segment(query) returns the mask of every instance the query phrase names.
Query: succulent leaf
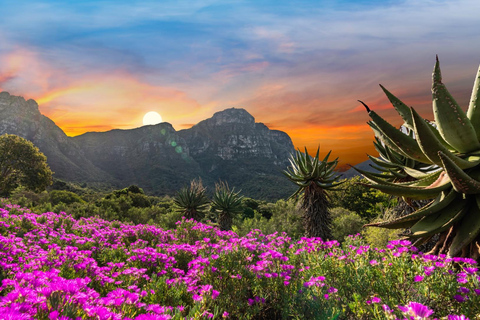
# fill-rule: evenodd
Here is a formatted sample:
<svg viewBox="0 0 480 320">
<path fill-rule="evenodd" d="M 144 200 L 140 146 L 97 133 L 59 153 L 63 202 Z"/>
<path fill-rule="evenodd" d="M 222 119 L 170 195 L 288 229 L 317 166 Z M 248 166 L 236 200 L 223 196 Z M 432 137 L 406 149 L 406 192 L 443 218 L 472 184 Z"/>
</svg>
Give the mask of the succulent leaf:
<svg viewBox="0 0 480 320">
<path fill-rule="evenodd" d="M 381 89 L 383 90 L 387 97 L 394 107 L 398 113 L 403 119 L 405 123 L 404 125 L 410 128 L 411 129 L 413 129 L 413 123 L 410 111 L 408 106 L 390 92 L 386 89 L 380 84 Z"/>
<path fill-rule="evenodd" d="M 465 172 L 458 166 L 448 157 L 440 150 L 438 153 L 442 162 L 442 164 L 452 183 L 454 189 L 458 192 L 468 194 L 476 194 L 480 193 L 480 181 L 478 181 Z"/>
<path fill-rule="evenodd" d="M 369 115 L 377 127 L 383 135 L 388 137 L 399 150 L 401 150 L 404 155 L 413 159 L 426 163 L 431 163 L 431 161 L 425 156 L 415 140 L 411 137 L 405 134 L 393 126 L 381 117 L 375 112 L 371 110 L 369 113 Z"/>
<path fill-rule="evenodd" d="M 412 233 L 408 237 L 415 238 L 429 236 L 438 233 L 442 232 L 446 230 L 462 217 L 468 210 L 467 199 L 457 197 L 454 201 L 444 208 L 436 213 L 423 218 L 410 228 Z"/>
<path fill-rule="evenodd" d="M 474 244 L 480 242 L 480 68 L 477 73 L 467 114 L 459 107 L 442 82 L 439 63 L 437 58 L 433 74 L 432 94 L 435 123 L 430 123 L 419 115 L 414 108 L 410 108 L 410 118 L 405 114 L 408 107 L 382 87 L 387 96 L 404 120 L 407 128 L 412 124 L 413 132 L 405 134 L 399 130 L 395 131 L 381 118 L 368 108 L 371 119 L 368 123 L 376 135 L 375 147 L 379 152 L 380 158 L 371 157 L 374 167 L 380 168 L 384 175 L 360 172 L 373 183 L 365 185 L 399 197 L 418 199 L 436 198 L 433 201 L 412 213 L 390 221 L 380 222 L 366 225 L 393 229 L 402 228 L 410 228 L 409 238 L 416 239 L 415 245 L 429 241 L 434 234 L 442 234 L 433 250 L 434 254 L 447 253 L 451 256 L 472 254 L 475 259 L 479 258 L 480 252 Z M 418 150 L 411 146 L 414 141 L 427 161 L 417 155 L 413 156 Z M 403 179 L 397 178 L 403 175 L 409 175 Z M 399 143 L 400 138 L 404 139 Z"/>
<path fill-rule="evenodd" d="M 474 162 L 468 161 L 461 158 L 451 153 L 437 138 L 434 134 L 432 130 L 433 127 L 426 122 L 412 107 L 411 109 L 412 117 L 414 124 L 414 129 L 416 138 L 421 149 L 428 158 L 435 164 L 441 166 L 442 162 L 438 154 L 438 151 L 441 151 L 444 155 L 448 157 L 456 164 L 463 169 L 470 168 L 480 164 L 480 161 Z"/>
<path fill-rule="evenodd" d="M 459 106 L 455 100 L 448 91 L 442 81 L 441 73 L 438 58 L 437 58 L 433 75 L 432 93 L 433 101 L 433 107 L 435 122 L 441 135 L 445 141 L 461 153 L 466 153 L 480 149 L 480 144 L 475 130 L 470 120 L 465 113 Z"/>
<path fill-rule="evenodd" d="M 469 211 L 462 219 L 458 224 L 457 232 L 451 244 L 449 249 L 448 256 L 452 257 L 457 255 L 463 247 L 475 240 L 475 239 L 480 233 L 480 210 L 477 204 L 478 200 L 468 207 Z M 479 200 L 479 194 L 475 197 Z"/>
<path fill-rule="evenodd" d="M 479 66 L 474 83 L 469 106 L 467 111 L 467 115 L 476 131 L 477 138 L 480 142 L 480 66 Z"/>
</svg>

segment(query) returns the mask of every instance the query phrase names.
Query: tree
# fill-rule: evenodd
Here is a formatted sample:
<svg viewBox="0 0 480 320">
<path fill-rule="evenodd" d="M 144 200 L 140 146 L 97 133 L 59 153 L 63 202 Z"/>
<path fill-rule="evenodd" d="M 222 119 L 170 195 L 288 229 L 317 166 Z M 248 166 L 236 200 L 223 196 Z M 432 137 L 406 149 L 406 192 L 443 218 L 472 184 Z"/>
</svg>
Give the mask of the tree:
<svg viewBox="0 0 480 320">
<path fill-rule="evenodd" d="M 338 182 L 340 175 L 335 174 L 334 170 L 339 160 L 328 161 L 331 150 L 322 161 L 319 158 L 319 147 L 315 157 L 309 156 L 306 147 L 304 154 L 299 150 L 292 154 L 290 160 L 291 166 L 283 172 L 287 177 L 291 181 L 298 186 L 297 190 L 290 198 L 298 199 L 301 195 L 301 206 L 304 211 L 304 225 L 306 236 L 311 237 L 320 237 L 325 241 L 332 239 L 331 230 L 331 224 L 332 220 L 329 210 L 329 202 L 326 190 L 335 190 L 335 187 L 343 182 Z"/>
<path fill-rule="evenodd" d="M 199 221 L 200 219 L 200 215 L 204 213 L 209 202 L 209 200 L 206 194 L 206 189 L 202 184 L 201 180 L 192 180 L 190 186 L 182 188 L 176 195 L 174 199 L 175 208 L 177 212 L 181 212 L 187 219 L 193 219 Z"/>
<path fill-rule="evenodd" d="M 242 201 L 243 197 L 239 195 L 239 192 L 235 192 L 234 189 L 230 189 L 227 183 L 223 182 L 216 183 L 216 187 L 211 204 L 212 208 L 218 215 L 218 223 L 221 230 L 231 230 L 233 220 L 234 216 L 238 214 L 243 212 L 243 208 Z"/>
<path fill-rule="evenodd" d="M 4 196 L 9 196 L 12 191 L 19 186 L 24 186 L 26 189 L 38 192 L 45 190 L 52 182 L 52 172 L 47 163 L 46 156 L 40 152 L 38 148 L 34 146 L 32 142 L 18 136 L 9 134 L 0 135 L 0 194 Z"/>
</svg>

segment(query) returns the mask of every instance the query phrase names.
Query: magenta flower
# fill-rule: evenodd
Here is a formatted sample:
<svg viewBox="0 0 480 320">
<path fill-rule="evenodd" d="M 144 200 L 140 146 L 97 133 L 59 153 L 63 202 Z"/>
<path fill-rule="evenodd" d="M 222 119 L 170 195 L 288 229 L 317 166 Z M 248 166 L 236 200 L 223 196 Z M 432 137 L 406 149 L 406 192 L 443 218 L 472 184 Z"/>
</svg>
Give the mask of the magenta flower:
<svg viewBox="0 0 480 320">
<path fill-rule="evenodd" d="M 463 315 L 449 315 L 447 319 L 450 320 L 469 320 L 469 318 Z"/>
<path fill-rule="evenodd" d="M 416 275 L 414 278 L 414 281 L 417 282 L 421 282 L 424 278 L 424 277 L 420 275 Z"/>
<path fill-rule="evenodd" d="M 467 299 L 468 301 L 468 296 L 459 295 L 455 295 L 454 298 L 457 301 L 461 303 L 466 301 Z"/>
<path fill-rule="evenodd" d="M 411 316 L 416 317 L 426 318 L 433 314 L 433 310 L 429 309 L 428 307 L 416 302 L 410 302 L 408 305 L 404 306 L 398 306 L 398 307 L 403 313 Z"/>
</svg>

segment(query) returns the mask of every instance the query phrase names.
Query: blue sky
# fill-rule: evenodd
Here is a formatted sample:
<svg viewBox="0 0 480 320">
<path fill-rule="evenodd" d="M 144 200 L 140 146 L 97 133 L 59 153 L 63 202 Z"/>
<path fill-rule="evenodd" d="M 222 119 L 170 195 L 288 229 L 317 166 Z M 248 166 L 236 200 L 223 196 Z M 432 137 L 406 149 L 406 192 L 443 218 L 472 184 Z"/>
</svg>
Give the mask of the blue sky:
<svg viewBox="0 0 480 320">
<path fill-rule="evenodd" d="M 365 152 L 373 153 L 372 134 L 366 123 L 368 117 L 356 100 L 362 100 L 390 120 L 401 124 L 377 84 L 382 84 L 426 117 L 431 117 L 431 74 L 437 53 L 440 59 L 445 83 L 459 103 L 466 108 L 480 57 L 480 2 L 476 0 L 426 1 L 87 1 L 0 1 L 0 89 L 35 100 L 39 103 L 41 112 L 52 118 L 67 134 L 74 135 L 89 131 L 103 131 L 115 128 L 131 128 L 141 126 L 141 120 L 146 111 L 157 111 L 178 130 L 186 128 L 218 111 L 232 107 L 246 108 L 258 121 L 288 133 L 297 147 L 330 149 L 345 162 L 354 163 L 366 159 Z"/>
</svg>

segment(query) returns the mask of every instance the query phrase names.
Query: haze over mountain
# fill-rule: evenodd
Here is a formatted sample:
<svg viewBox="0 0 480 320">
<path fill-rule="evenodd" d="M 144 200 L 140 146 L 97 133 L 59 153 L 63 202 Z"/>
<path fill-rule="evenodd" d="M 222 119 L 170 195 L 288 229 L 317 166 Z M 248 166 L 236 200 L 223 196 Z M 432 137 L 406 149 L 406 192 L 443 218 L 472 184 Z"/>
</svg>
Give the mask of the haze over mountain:
<svg viewBox="0 0 480 320">
<path fill-rule="evenodd" d="M 289 196 L 296 188 L 280 173 L 288 166 L 288 156 L 295 150 L 290 137 L 284 132 L 270 129 L 262 123 L 256 123 L 254 117 L 243 109 L 232 108 L 216 113 L 210 118 L 200 122 L 189 129 L 177 131 L 168 123 L 163 123 L 125 130 L 117 129 L 105 132 L 90 132 L 74 137 L 69 137 L 51 120 L 39 112 L 37 103 L 33 100 L 26 101 L 23 97 L 11 95 L 7 92 L 0 92 L 0 135 L 6 133 L 19 135 L 33 142 L 47 157 L 47 161 L 54 172 L 54 177 L 62 180 L 88 183 L 99 182 L 108 183 L 115 187 L 124 187 L 134 183 L 152 194 L 173 194 L 195 178 L 201 178 L 208 189 L 213 190 L 214 184 L 220 179 L 226 181 L 237 190 L 242 190 L 242 194 L 259 199 L 276 199 Z"/>
</svg>

